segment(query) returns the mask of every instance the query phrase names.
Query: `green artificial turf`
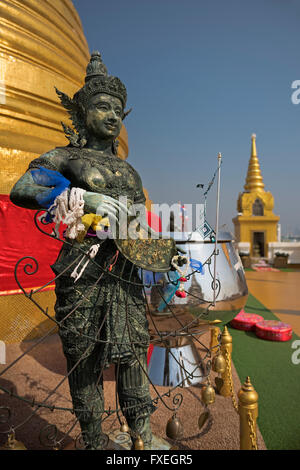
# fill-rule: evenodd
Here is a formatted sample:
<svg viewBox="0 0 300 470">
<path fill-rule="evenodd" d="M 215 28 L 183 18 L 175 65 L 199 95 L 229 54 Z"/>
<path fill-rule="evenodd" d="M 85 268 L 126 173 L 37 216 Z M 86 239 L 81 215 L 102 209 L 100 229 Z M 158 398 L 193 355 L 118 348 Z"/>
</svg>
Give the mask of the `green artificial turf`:
<svg viewBox="0 0 300 470">
<path fill-rule="evenodd" d="M 298 272 L 300 271 L 299 268 L 276 268 L 279 269 L 280 271 L 287 272 Z"/>
<path fill-rule="evenodd" d="M 293 334 L 292 340 L 285 342 L 277 342 L 260 339 L 254 333 L 234 329 L 228 326 L 233 339 L 233 349 L 232 358 L 241 382 L 244 383 L 246 377 L 250 376 L 251 381 L 259 396 L 259 412 L 258 425 L 268 449 L 275 449 L 286 450 L 295 449 L 300 450 L 300 364 L 296 365 L 292 363 L 292 354 L 296 351 L 292 347 L 293 342 L 300 339 L 297 335 Z M 250 293 L 244 310 L 248 313 L 256 313 L 267 319 L 280 320 L 253 296 Z"/>
</svg>

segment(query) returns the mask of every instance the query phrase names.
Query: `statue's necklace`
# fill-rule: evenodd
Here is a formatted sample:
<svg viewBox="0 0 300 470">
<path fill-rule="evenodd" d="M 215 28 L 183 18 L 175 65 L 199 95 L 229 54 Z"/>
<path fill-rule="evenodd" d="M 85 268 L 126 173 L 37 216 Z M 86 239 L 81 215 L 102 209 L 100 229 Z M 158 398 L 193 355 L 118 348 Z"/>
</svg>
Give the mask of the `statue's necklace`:
<svg viewBox="0 0 300 470">
<path fill-rule="evenodd" d="M 107 166 L 113 174 L 117 175 L 117 176 L 122 174 L 119 172 L 120 160 L 117 156 L 106 155 L 100 151 L 94 150 L 87 150 L 83 149 L 75 155 L 71 155 L 70 159 L 81 159 L 89 162 L 90 166 L 94 167 L 98 167 L 99 165 L 103 165 L 103 160 Z M 101 164 L 98 160 L 102 157 Z M 99 155 L 94 155 L 96 151 Z"/>
</svg>

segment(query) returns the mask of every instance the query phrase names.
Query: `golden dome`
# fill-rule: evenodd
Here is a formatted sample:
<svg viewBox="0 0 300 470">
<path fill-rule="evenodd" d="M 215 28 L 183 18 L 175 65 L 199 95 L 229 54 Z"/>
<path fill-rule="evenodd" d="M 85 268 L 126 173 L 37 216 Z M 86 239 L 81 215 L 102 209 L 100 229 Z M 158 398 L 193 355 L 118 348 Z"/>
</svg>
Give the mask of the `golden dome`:
<svg viewBox="0 0 300 470">
<path fill-rule="evenodd" d="M 61 120 L 71 125 L 55 91 L 54 86 L 71 96 L 83 85 L 86 68 L 90 58 L 87 42 L 85 38 L 80 20 L 71 0 L 1 0 L 0 5 L 1 24 L 0 45 L 0 153 L 1 157 L 0 184 L 0 194 L 6 207 L 6 197 L 15 183 L 26 170 L 30 161 L 39 155 L 57 146 L 64 146 L 68 144 L 61 126 Z M 0 338 L 7 343 L 19 342 L 41 336 L 49 331 L 53 326 L 53 322 L 45 317 L 25 296 L 16 294 L 20 291 L 3 291 L 0 297 L 0 310 L 6 313 L 0 319 Z M 55 295 L 53 290 L 36 293 L 35 300 L 44 308 L 49 307 L 49 316 L 54 314 Z M 119 139 L 118 155 L 124 159 L 128 157 L 128 142 L 126 129 L 123 125 Z M 5 224 L 5 211 L 2 215 Z M 30 231 L 33 225 L 28 225 Z M 28 219 L 23 223 L 28 224 Z"/>
<path fill-rule="evenodd" d="M 0 48 L 0 105 L 0 145 L 2 165 L 0 183 L 0 193 L 7 194 L 15 182 L 26 169 L 30 160 L 56 146 L 63 146 L 68 144 L 61 127 L 61 120 L 68 123 L 68 117 L 55 92 L 54 86 L 71 96 L 83 84 L 86 66 L 89 60 L 89 51 L 80 20 L 71 0 L 46 0 L 42 1 L 30 0 L 3 0 L 0 4 L 1 25 Z M 119 154 L 120 158 L 126 158 L 128 153 L 127 133 L 123 125 L 120 137 Z"/>
</svg>

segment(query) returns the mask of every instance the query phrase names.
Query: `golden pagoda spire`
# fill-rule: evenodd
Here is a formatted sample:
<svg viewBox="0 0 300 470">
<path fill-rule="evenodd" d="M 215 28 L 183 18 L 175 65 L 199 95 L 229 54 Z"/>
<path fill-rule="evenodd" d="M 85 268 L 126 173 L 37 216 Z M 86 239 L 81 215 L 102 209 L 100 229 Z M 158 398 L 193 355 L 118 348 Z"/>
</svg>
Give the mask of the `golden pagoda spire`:
<svg viewBox="0 0 300 470">
<path fill-rule="evenodd" d="M 249 162 L 247 175 L 246 179 L 246 183 L 244 187 L 245 191 L 249 191 L 251 192 L 257 190 L 263 190 L 264 186 L 263 179 L 261 173 L 259 161 L 257 156 L 256 143 L 256 135 L 253 133 L 251 137 L 252 141 L 251 150 L 251 154 Z"/>
</svg>

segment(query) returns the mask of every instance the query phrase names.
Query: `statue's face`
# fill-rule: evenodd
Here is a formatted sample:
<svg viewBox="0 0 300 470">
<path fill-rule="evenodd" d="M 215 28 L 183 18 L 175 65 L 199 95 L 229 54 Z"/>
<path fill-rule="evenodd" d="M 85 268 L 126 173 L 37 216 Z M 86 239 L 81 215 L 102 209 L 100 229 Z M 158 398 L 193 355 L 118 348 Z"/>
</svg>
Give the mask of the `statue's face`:
<svg viewBox="0 0 300 470">
<path fill-rule="evenodd" d="M 123 106 L 121 100 L 118 98 L 102 92 L 91 97 L 89 101 L 86 117 L 86 125 L 89 133 L 93 135 L 100 140 L 114 140 L 119 134 L 121 129 L 122 123 Z"/>
</svg>

